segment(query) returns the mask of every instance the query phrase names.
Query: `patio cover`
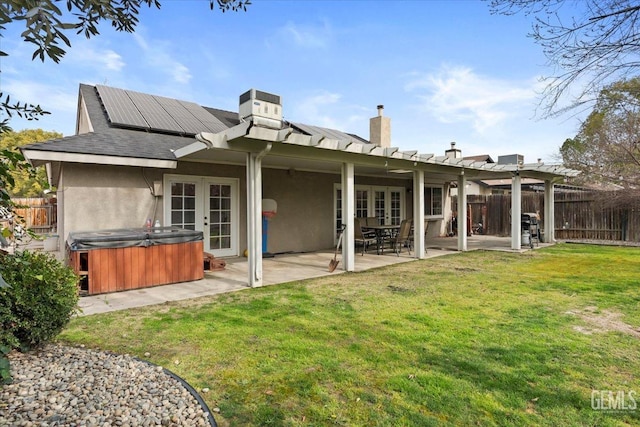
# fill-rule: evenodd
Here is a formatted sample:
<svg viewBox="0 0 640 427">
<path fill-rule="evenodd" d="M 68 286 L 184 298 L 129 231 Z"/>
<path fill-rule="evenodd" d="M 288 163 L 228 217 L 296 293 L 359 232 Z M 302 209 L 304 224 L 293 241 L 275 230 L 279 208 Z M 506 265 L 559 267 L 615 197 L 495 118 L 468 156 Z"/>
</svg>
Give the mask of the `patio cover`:
<svg viewBox="0 0 640 427">
<path fill-rule="evenodd" d="M 393 171 L 397 173 L 412 174 L 414 218 L 421 218 L 424 211 L 424 197 L 423 190 L 425 173 L 437 176 L 444 181 L 458 181 L 459 218 L 458 249 L 462 251 L 466 250 L 466 181 L 510 177 L 512 181 L 512 217 L 519 218 L 521 213 L 521 199 L 520 180 L 524 177 L 540 179 L 545 181 L 545 218 L 553 224 L 553 184 L 579 173 L 560 165 L 530 164 L 501 164 L 481 162 L 431 154 L 420 154 L 416 151 L 402 151 L 395 147 L 382 147 L 359 142 L 353 139 L 333 139 L 320 134 L 306 135 L 295 132 L 293 127 L 289 126 L 277 129 L 256 125 L 251 119 L 217 133 L 200 133 L 196 135 L 196 141 L 173 152 L 176 159 L 209 161 L 214 163 L 220 150 L 239 153 L 245 155 L 248 185 L 247 198 L 249 286 L 262 286 L 262 241 L 261 224 L 262 178 L 261 171 L 263 162 L 266 158 L 273 164 L 295 160 L 295 164 L 321 162 L 331 163 L 340 170 L 345 203 L 344 218 L 354 217 L 354 171 L 356 166 L 374 171 Z M 344 270 L 354 271 L 355 253 L 352 223 L 347 220 L 343 250 Z M 424 258 L 424 221 L 415 221 L 414 237 L 416 258 Z M 512 221 L 512 249 L 519 249 L 521 241 L 520 221 Z M 554 239 L 551 231 L 549 238 Z"/>
</svg>

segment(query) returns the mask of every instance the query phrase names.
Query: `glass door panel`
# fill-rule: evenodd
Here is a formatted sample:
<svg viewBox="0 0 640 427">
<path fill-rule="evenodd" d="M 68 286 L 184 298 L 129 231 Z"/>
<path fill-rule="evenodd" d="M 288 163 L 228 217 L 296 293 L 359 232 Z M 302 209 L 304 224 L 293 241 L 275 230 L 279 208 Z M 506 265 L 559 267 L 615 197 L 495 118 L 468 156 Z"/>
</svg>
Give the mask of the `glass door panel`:
<svg viewBox="0 0 640 427">
<path fill-rule="evenodd" d="M 357 218 L 368 217 L 369 215 L 369 189 L 357 189 L 356 187 L 355 194 L 355 213 Z"/>
<path fill-rule="evenodd" d="M 336 211 L 336 219 L 335 238 L 336 243 L 343 225 L 342 202 L 342 191 L 340 188 L 336 188 L 335 195 L 336 199 L 335 203 Z"/>
<path fill-rule="evenodd" d="M 170 216 L 171 220 L 171 226 L 181 227 L 185 229 L 196 230 L 196 183 L 188 182 L 171 182 L 171 212 Z"/>
<path fill-rule="evenodd" d="M 386 211 L 387 201 L 386 191 L 382 190 L 374 190 L 374 211 L 372 216 L 374 216 L 377 218 L 378 224 L 386 224 L 388 216 Z"/>
<path fill-rule="evenodd" d="M 390 189 L 388 192 L 389 208 L 388 216 L 389 220 L 389 224 L 396 225 L 400 225 L 401 220 L 402 222 L 403 210 L 402 199 L 403 191 L 401 190 Z"/>
<path fill-rule="evenodd" d="M 233 216 L 232 207 L 232 186 L 228 184 L 208 183 L 209 190 L 208 199 L 208 237 L 209 249 L 215 254 L 216 251 L 229 252 L 232 248 L 232 242 L 234 241 L 232 233 L 232 220 Z M 204 222 L 207 223 L 207 217 Z"/>
<path fill-rule="evenodd" d="M 204 250 L 216 256 L 233 256 L 238 255 L 239 226 L 238 199 L 238 181 L 234 179 L 179 175 L 165 175 L 164 185 L 165 206 L 165 223 L 169 225 L 203 232 L 204 244 Z"/>
</svg>

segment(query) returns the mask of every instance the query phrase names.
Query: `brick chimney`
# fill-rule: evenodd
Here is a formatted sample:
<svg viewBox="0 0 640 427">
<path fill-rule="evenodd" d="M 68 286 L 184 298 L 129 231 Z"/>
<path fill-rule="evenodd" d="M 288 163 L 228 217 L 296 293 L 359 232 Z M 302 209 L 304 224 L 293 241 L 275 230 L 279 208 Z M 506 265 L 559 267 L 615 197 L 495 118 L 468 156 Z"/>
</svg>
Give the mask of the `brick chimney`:
<svg viewBox="0 0 640 427">
<path fill-rule="evenodd" d="M 391 147 L 391 119 L 383 116 L 384 105 L 377 105 L 378 115 L 370 119 L 370 143 L 383 147 Z"/>
</svg>

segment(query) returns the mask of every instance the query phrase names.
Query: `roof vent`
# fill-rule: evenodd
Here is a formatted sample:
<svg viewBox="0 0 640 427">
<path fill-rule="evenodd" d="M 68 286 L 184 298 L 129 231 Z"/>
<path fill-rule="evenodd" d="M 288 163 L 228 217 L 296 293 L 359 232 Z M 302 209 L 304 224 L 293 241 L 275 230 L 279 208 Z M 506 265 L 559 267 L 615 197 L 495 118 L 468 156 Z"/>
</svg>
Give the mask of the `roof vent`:
<svg viewBox="0 0 640 427">
<path fill-rule="evenodd" d="M 281 97 L 277 95 L 272 94 L 254 89 L 250 90 L 242 94 L 239 99 L 239 115 L 241 120 L 250 118 L 256 125 L 279 129 L 282 127 L 282 112 Z"/>
</svg>

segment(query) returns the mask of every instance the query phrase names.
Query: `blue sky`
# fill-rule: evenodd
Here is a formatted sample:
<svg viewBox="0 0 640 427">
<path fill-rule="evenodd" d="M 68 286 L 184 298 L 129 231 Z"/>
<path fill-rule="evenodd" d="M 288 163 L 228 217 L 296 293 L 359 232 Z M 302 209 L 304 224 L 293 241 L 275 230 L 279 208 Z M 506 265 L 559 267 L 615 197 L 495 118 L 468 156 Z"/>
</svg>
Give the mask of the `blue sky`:
<svg viewBox="0 0 640 427">
<path fill-rule="evenodd" d="M 524 154 L 526 162 L 557 162 L 557 150 L 565 139 L 575 136 L 579 122 L 571 116 L 542 120 L 536 112 L 542 86 L 538 78 L 552 74 L 540 47 L 526 36 L 531 27 L 531 17 L 491 15 L 488 4 L 477 0 L 352 1 L 346 0 L 255 0 L 246 13 L 211 11 L 207 0 L 164 0 L 161 10 L 143 9 L 136 34 L 116 33 L 108 24 L 100 26 L 101 34 L 88 41 L 82 36 L 71 37 L 72 47 L 60 64 L 30 60 L 34 49 L 18 37 L 23 27 L 12 23 L 0 41 L 9 56 L 1 60 L 0 90 L 15 99 L 39 104 L 53 114 L 37 122 L 11 120 L 13 129 L 41 128 L 71 135 L 75 132 L 78 84 L 101 84 L 196 102 L 201 105 L 237 111 L 239 94 L 253 88 L 281 95 L 286 120 L 339 129 L 368 138 L 370 118 L 377 114 L 376 105 L 383 104 L 392 124 L 392 145 L 404 150 L 443 154 L 453 140 L 465 155 L 489 154 L 496 160 L 499 155 Z"/>
</svg>

